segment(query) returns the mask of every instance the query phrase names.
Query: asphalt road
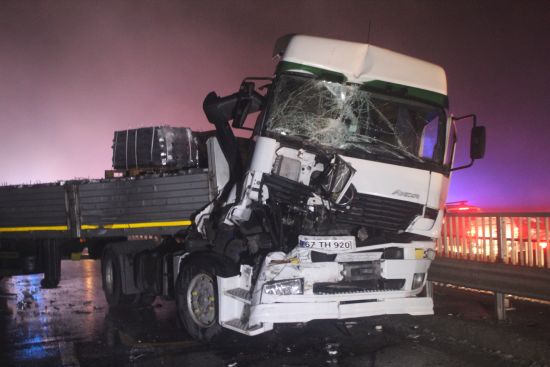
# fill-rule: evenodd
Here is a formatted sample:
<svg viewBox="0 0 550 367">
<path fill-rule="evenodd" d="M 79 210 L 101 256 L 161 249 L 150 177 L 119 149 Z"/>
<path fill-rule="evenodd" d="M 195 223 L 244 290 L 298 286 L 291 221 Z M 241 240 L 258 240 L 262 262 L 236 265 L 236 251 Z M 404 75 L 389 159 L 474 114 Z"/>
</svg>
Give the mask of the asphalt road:
<svg viewBox="0 0 550 367">
<path fill-rule="evenodd" d="M 19 276 L 0 280 L 0 366 L 201 366 L 408 366 L 542 366 L 550 360 L 550 305 L 514 301 L 517 309 L 510 313 L 510 322 L 498 323 L 491 318 L 491 296 L 442 287 L 436 289 L 436 317 L 387 316 L 349 321 L 322 321 L 301 325 L 283 326 L 270 333 L 252 338 L 230 332 L 223 343 L 215 345 L 203 345 L 192 340 L 178 326 L 173 302 L 157 299 L 152 307 L 122 312 L 109 311 L 101 290 L 100 263 L 92 260 L 62 261 L 62 279 L 58 288 L 47 290 L 40 289 L 41 275 Z"/>
</svg>

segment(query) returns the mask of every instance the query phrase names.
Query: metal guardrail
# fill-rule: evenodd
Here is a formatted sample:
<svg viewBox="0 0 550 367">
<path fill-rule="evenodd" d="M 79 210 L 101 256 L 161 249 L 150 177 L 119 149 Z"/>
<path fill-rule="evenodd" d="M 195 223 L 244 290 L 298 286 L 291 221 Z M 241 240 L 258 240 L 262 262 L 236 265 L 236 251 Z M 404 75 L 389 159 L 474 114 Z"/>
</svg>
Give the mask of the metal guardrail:
<svg viewBox="0 0 550 367">
<path fill-rule="evenodd" d="M 550 251 L 549 247 L 550 237 L 550 213 L 466 213 L 464 214 L 447 214 L 442 230 L 442 234 L 436 245 L 437 256 L 442 257 L 487 262 L 495 262 L 532 267 L 550 268 Z"/>
<path fill-rule="evenodd" d="M 520 296 L 539 299 L 550 300 L 550 269 L 524 267 L 517 265 L 510 265 L 499 263 L 486 263 L 464 260 L 441 258 L 437 258 L 432 264 L 427 278 L 432 281 L 457 285 L 475 289 L 489 290 L 498 293 Z"/>
<path fill-rule="evenodd" d="M 495 293 L 497 318 L 503 321 L 506 317 L 505 298 L 507 294 L 539 299 L 550 300 L 550 225 L 550 213 L 463 213 L 447 215 L 442 229 L 442 233 L 436 244 L 437 257 L 430 267 L 427 289 L 429 294 L 433 295 L 432 281 L 491 291 Z"/>
</svg>

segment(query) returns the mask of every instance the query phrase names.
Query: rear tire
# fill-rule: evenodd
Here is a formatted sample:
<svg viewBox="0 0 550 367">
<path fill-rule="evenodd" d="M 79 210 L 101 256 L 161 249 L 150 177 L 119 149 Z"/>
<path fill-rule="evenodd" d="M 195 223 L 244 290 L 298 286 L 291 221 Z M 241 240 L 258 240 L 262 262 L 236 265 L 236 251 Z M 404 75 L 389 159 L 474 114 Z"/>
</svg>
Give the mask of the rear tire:
<svg viewBox="0 0 550 367">
<path fill-rule="evenodd" d="M 213 260 L 206 258 L 199 258 L 191 264 L 184 265 L 183 269 L 179 274 L 175 285 L 176 301 L 178 317 L 190 336 L 197 340 L 204 342 L 208 342 L 218 340 L 222 335 L 224 330 L 219 323 L 218 315 L 219 309 L 218 291 L 216 278 L 220 271 L 219 267 Z"/>
<path fill-rule="evenodd" d="M 146 293 L 140 293 L 127 295 L 122 292 L 122 282 L 121 273 L 122 269 L 119 258 L 111 247 L 106 247 L 101 260 L 102 274 L 102 282 L 104 294 L 109 306 L 113 308 L 142 307 L 146 307 L 151 305 L 155 299 L 157 295 Z"/>
<path fill-rule="evenodd" d="M 122 289 L 121 268 L 118 257 L 111 248 L 106 248 L 103 254 L 101 262 L 102 272 L 102 284 L 105 297 L 110 307 L 125 307 L 131 306 L 136 295 L 127 295 L 123 294 Z"/>
</svg>

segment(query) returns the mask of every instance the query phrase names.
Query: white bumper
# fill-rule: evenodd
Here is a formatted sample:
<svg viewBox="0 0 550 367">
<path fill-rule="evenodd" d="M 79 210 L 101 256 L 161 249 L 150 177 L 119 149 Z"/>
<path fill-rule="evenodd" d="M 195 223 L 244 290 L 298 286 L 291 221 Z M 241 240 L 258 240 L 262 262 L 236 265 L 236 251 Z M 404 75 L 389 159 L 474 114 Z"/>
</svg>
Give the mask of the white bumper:
<svg viewBox="0 0 550 367">
<path fill-rule="evenodd" d="M 430 315 L 433 314 L 433 302 L 432 298 L 426 297 L 411 297 L 407 298 L 400 298 L 386 299 L 369 302 L 353 303 L 330 302 L 308 303 L 284 303 L 262 304 L 251 307 L 250 324 L 271 323 L 289 323 L 306 322 L 317 319 L 345 319 L 390 314 Z"/>
<path fill-rule="evenodd" d="M 424 282 L 431 260 L 424 258 L 424 251 L 433 247 L 432 243 L 414 242 L 410 244 L 399 244 L 403 249 L 403 259 L 387 259 L 368 262 L 368 259 L 355 262 L 311 262 L 296 251 L 289 254 L 274 252 L 267 255 L 256 282 L 252 287 L 252 268 L 247 265 L 241 266 L 241 275 L 227 278 L 218 277 L 219 313 L 219 321 L 222 326 L 250 335 L 256 335 L 272 329 L 275 323 L 298 323 L 321 319 L 345 319 L 396 314 L 433 315 L 433 300 L 429 297 L 418 297 L 423 284 L 414 284 L 415 274 L 421 274 Z M 273 290 L 266 292 L 263 285 L 297 279 L 302 281 L 302 290 L 293 294 L 280 290 L 278 295 Z M 377 289 L 361 288 L 361 283 L 354 288 L 353 282 L 364 273 L 366 278 L 376 281 L 397 281 L 389 284 L 387 289 Z M 369 246 L 370 254 L 392 244 Z M 329 288 L 315 289 L 316 285 Z M 349 283 L 345 285 L 346 277 Z"/>
</svg>

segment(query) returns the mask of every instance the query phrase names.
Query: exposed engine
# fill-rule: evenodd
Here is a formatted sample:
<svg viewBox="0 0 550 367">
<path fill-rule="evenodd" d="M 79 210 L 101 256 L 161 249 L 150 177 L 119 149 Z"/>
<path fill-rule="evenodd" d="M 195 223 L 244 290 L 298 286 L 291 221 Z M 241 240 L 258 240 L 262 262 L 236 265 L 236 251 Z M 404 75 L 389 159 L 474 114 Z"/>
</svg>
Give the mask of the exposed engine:
<svg viewBox="0 0 550 367">
<path fill-rule="evenodd" d="M 242 261 L 242 257 L 275 250 L 287 253 L 297 246 L 299 235 L 320 236 L 355 236 L 358 247 L 387 243 L 406 243 L 416 240 L 426 240 L 424 236 L 403 232 L 418 215 L 435 219 L 437 212 L 416 203 L 359 193 L 351 182 L 356 170 L 338 154 L 313 152 L 285 146 L 270 138 L 260 137 L 255 146 L 262 158 L 252 161 L 239 201 L 228 199 L 229 203 L 222 207 L 223 215 L 215 215 L 215 202 L 198 215 L 199 230 L 206 234 L 216 249 L 237 261 Z M 208 228 L 217 227 L 215 236 L 208 235 Z"/>
</svg>

